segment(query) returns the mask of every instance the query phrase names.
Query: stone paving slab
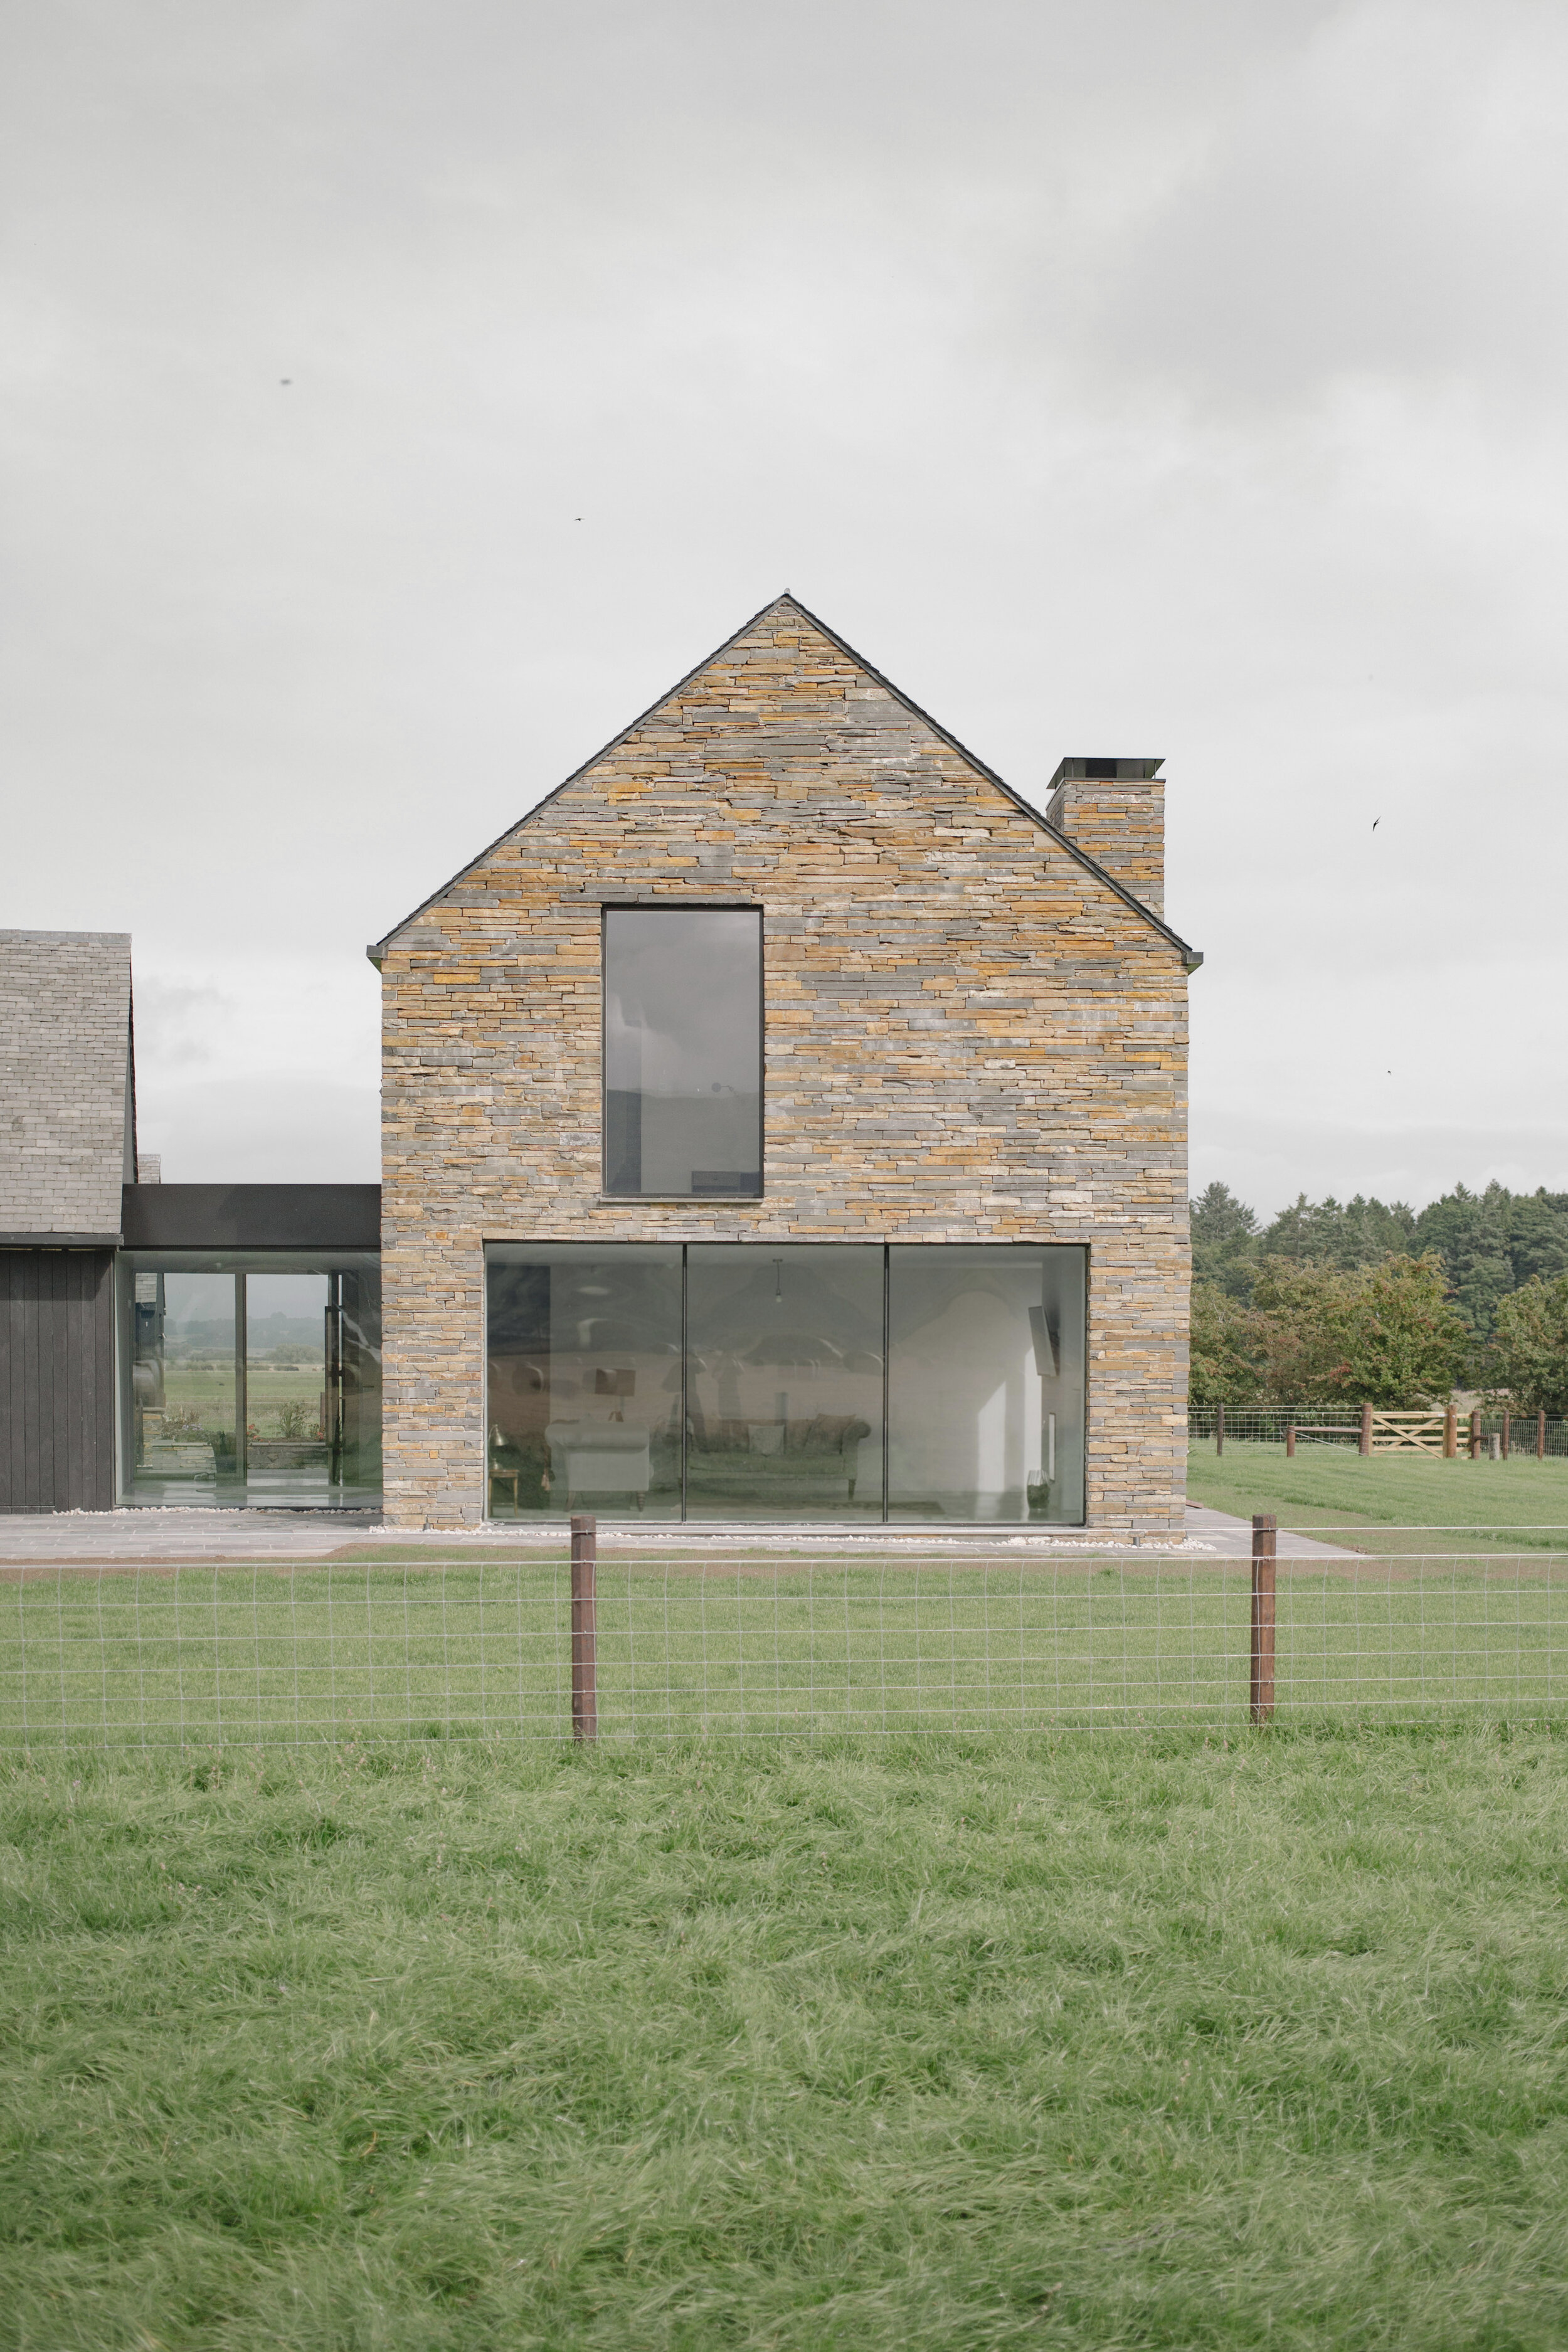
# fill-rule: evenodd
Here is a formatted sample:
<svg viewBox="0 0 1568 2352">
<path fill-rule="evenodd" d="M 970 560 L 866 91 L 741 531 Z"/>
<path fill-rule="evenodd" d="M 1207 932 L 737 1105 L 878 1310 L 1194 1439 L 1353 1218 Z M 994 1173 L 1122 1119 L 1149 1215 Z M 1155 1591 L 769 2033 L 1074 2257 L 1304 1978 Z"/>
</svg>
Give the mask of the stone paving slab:
<svg viewBox="0 0 1568 2352">
<path fill-rule="evenodd" d="M 349 1553 L 359 1559 L 384 1546 L 399 1552 L 561 1551 L 567 1531 L 558 1523 L 529 1527 L 492 1522 L 475 1529 L 415 1530 L 392 1527 L 372 1513 L 184 1508 L 0 1516 L 0 1567 L 228 1561 L 254 1559 L 322 1559 Z M 1247 1559 L 1250 1552 L 1250 1525 L 1243 1518 L 1189 1505 L 1186 1537 L 1116 1538 L 1078 1528 L 1023 1530 L 1008 1526 L 962 1528 L 738 1523 L 600 1524 L 599 1545 L 603 1555 L 745 1549 L 788 1555 L 999 1559 L 1100 1557 L 1111 1550 L 1146 1557 Z M 1277 1547 L 1279 1559 L 1352 1559 L 1354 1551 L 1281 1531 Z"/>
<path fill-rule="evenodd" d="M 1188 1532 L 1214 1549 L 1221 1557 L 1251 1557 L 1251 1520 L 1190 1503 L 1186 1505 Z M 1341 1547 L 1283 1529 L 1277 1533 L 1276 1552 L 1277 1559 L 1317 1559 L 1344 1560 L 1365 1557 L 1353 1547 Z"/>
</svg>

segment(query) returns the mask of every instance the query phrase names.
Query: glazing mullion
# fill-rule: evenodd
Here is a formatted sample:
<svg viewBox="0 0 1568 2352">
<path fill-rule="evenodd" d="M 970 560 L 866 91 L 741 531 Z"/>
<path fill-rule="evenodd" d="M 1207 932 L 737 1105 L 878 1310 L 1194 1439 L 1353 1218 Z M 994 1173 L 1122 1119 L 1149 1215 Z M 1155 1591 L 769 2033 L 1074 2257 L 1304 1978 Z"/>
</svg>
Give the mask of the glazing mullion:
<svg viewBox="0 0 1568 2352">
<path fill-rule="evenodd" d="M 680 1454 L 680 1517 L 683 1524 L 687 1516 L 687 1465 L 689 1436 L 689 1417 L 688 1279 L 689 1244 L 683 1242 L 681 1249 L 679 1437 Z"/>
<path fill-rule="evenodd" d="M 235 1430 L 234 1473 L 243 1490 L 248 1473 L 247 1276 L 237 1272 L 234 1276 L 234 1375 Z"/>
</svg>

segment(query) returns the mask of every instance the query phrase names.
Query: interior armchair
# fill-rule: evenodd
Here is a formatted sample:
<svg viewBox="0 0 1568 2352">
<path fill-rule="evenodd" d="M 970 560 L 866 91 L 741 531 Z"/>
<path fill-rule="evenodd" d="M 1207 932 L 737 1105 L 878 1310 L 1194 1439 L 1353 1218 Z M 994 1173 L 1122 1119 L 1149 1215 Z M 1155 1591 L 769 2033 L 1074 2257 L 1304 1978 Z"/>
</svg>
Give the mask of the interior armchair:
<svg viewBox="0 0 1568 2352">
<path fill-rule="evenodd" d="M 498 1490 L 510 1486 L 512 1507 L 515 1511 L 521 1505 L 520 1484 L 526 1465 L 521 1449 L 503 1431 L 499 1423 L 492 1423 L 488 1447 L 487 1472 L 488 1475 L 487 1509 L 491 1516 L 495 1513 Z"/>
<path fill-rule="evenodd" d="M 605 1496 L 632 1496 L 640 1512 L 651 1482 L 651 1433 L 646 1426 L 623 1421 L 552 1420 L 544 1432 L 550 1450 L 552 1493 L 557 1506 L 571 1509 L 578 1500 Z"/>
</svg>

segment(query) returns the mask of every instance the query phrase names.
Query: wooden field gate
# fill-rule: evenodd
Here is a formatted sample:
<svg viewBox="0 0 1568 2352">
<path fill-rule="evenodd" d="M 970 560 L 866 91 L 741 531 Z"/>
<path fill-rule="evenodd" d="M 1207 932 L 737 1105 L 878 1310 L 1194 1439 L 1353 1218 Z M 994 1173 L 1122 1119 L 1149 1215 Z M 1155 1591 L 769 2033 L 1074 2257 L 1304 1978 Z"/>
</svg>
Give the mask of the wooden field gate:
<svg viewBox="0 0 1568 2352">
<path fill-rule="evenodd" d="M 1361 1412 L 1359 1433 L 1342 1424 L 1289 1423 L 1286 1433 L 1286 1456 L 1294 1458 L 1298 1435 L 1357 1437 L 1361 1455 L 1408 1452 L 1453 1460 L 1459 1454 L 1458 1410 L 1453 1405 L 1435 1411 L 1380 1411 L 1365 1403 Z M 1468 1414 L 1467 1454 L 1472 1460 L 1480 1458 L 1482 1444 L 1480 1412 L 1477 1408 Z M 1504 1413 L 1501 1441 L 1493 1440 L 1494 1454 L 1508 1458 L 1510 1415 Z M 1541 1416 L 1537 1452 L 1544 1455 L 1544 1414 Z"/>
<path fill-rule="evenodd" d="M 1370 1443 L 1366 1449 L 1373 1454 L 1415 1452 L 1453 1459 L 1458 1448 L 1457 1413 L 1452 1408 L 1433 1412 L 1370 1412 Z"/>
</svg>

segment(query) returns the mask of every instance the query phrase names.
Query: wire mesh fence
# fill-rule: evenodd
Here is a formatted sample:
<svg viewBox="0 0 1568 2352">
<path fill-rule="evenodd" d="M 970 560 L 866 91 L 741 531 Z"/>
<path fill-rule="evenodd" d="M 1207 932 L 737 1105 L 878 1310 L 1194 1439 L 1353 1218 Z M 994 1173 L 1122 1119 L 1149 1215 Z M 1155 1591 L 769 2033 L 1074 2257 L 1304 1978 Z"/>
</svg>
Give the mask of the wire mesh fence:
<svg viewBox="0 0 1568 2352">
<path fill-rule="evenodd" d="M 826 1552 L 809 1559 L 618 1548 L 599 1557 L 596 1598 L 596 1729 L 601 1743 L 679 1737 L 910 1733 L 1017 1727 L 1239 1727 L 1249 1718 L 1250 1564 L 1189 1546 L 1009 1558 L 996 1548 L 892 1558 Z M 0 1597 L 0 1753 L 67 1747 L 142 1750 L 420 1738 L 565 1740 L 573 1730 L 572 1588 L 566 1558 L 469 1556 L 394 1561 L 147 1565 L 14 1571 Z M 1533 1530 L 1534 1549 L 1292 1557 L 1283 1536 L 1275 1604 L 1274 1719 L 1431 1720 L 1466 1708 L 1542 1717 L 1563 1709 L 1568 1531 Z"/>
<path fill-rule="evenodd" d="M 1309 1423 L 1324 1433 L 1313 1441 L 1332 1444 L 1348 1441 L 1353 1449 L 1359 1442 L 1362 1420 L 1361 1407 L 1224 1407 L 1225 1442 L 1284 1444 L 1289 1426 Z M 1215 1409 L 1191 1408 L 1188 1416 L 1189 1444 L 1214 1441 L 1218 1428 Z"/>
<path fill-rule="evenodd" d="M 1224 1442 L 1284 1445 L 1289 1429 L 1295 1428 L 1297 1445 L 1348 1446 L 1356 1449 L 1363 1422 L 1361 1406 L 1226 1406 L 1224 1410 Z M 1487 1447 L 1495 1434 L 1509 1456 L 1568 1457 L 1568 1419 L 1498 1408 L 1482 1410 L 1478 1416 L 1479 1434 Z M 1218 1415 L 1215 1407 L 1191 1407 L 1188 1415 L 1188 1445 L 1215 1443 L 1218 1431 Z M 1462 1451 L 1468 1449 L 1471 1419 L 1468 1411 L 1458 1417 L 1458 1443 Z"/>
</svg>

